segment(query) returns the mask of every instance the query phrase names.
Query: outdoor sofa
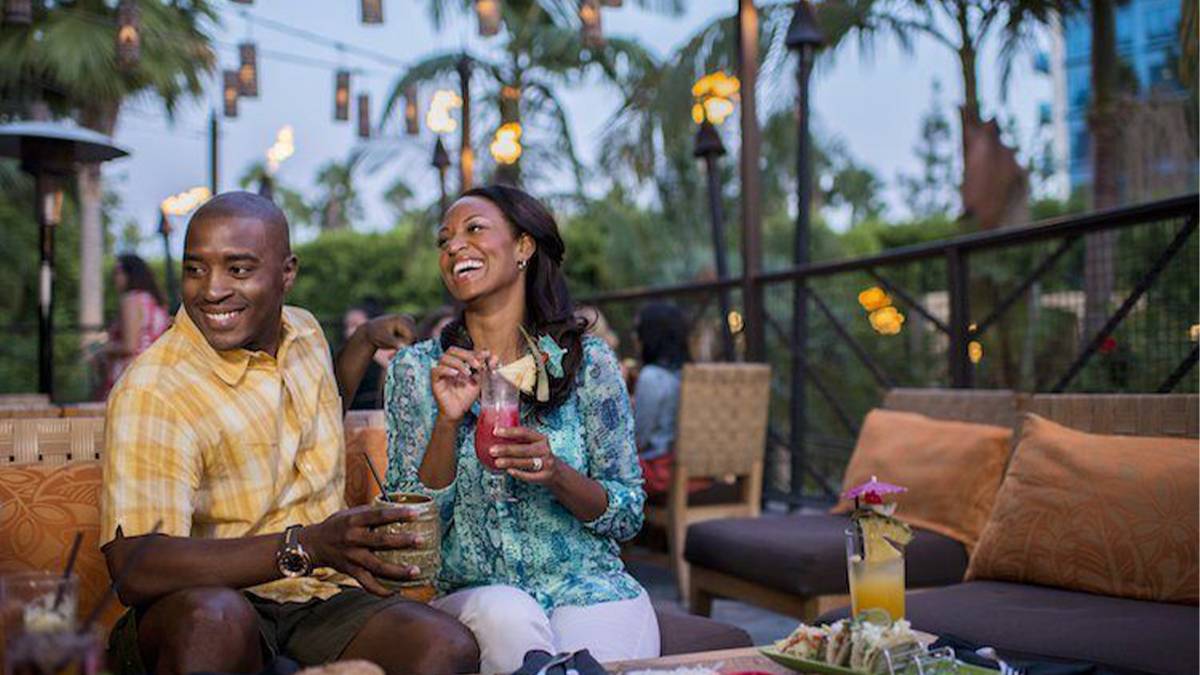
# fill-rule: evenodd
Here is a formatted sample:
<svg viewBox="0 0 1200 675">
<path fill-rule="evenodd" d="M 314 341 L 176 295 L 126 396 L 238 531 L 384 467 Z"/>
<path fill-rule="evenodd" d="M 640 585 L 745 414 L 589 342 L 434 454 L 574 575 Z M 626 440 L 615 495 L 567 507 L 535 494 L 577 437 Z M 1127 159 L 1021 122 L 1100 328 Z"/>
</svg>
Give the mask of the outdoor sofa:
<svg viewBox="0 0 1200 675">
<path fill-rule="evenodd" d="M 907 552 L 910 591 L 906 599 L 906 617 L 919 629 L 994 648 L 1007 658 L 1094 665 L 1099 671 L 1138 673 L 1200 673 L 1197 529 L 1200 406 L 1196 395 L 1038 395 L 1014 398 L 1022 416 L 1016 428 L 1014 447 L 983 532 L 954 583 L 922 589 L 929 562 L 920 545 L 922 531 Z M 796 591 L 832 592 L 840 574 L 840 591 L 845 592 L 845 555 L 834 526 L 812 527 L 831 516 L 791 517 L 791 536 L 785 534 L 780 523 L 700 524 L 689 530 L 687 556 L 692 565 L 692 584 L 705 584 L 704 565 L 714 565 L 711 547 L 742 551 L 752 546 L 759 570 L 735 569 L 726 563 L 719 573 L 747 585 L 717 596 L 740 597 L 735 591 L 763 587 L 780 596 Z M 846 607 L 823 614 L 819 621 L 829 621 L 849 615 Z M 819 581 L 798 583 L 789 573 L 807 573 Z M 770 547 L 760 542 L 770 538 L 787 544 Z"/>
<path fill-rule="evenodd" d="M 76 568 L 80 580 L 80 612 L 86 614 L 96 605 L 111 581 L 99 548 L 99 499 L 102 477 L 100 460 L 104 441 L 104 418 L 77 417 L 49 419 L 0 419 L 0 573 L 61 568 L 76 532 L 85 534 Z M 386 438 L 381 411 L 351 412 L 346 419 L 347 451 L 346 499 L 349 505 L 367 504 L 378 494 L 365 460 L 368 455 L 382 473 L 387 467 Z M 749 634 L 737 627 L 657 605 L 663 655 L 750 646 Z M 103 616 L 102 623 L 109 628 L 124 609 L 114 601 Z M 406 595 L 416 600 L 428 600 L 432 593 L 430 589 L 416 589 Z"/>
</svg>

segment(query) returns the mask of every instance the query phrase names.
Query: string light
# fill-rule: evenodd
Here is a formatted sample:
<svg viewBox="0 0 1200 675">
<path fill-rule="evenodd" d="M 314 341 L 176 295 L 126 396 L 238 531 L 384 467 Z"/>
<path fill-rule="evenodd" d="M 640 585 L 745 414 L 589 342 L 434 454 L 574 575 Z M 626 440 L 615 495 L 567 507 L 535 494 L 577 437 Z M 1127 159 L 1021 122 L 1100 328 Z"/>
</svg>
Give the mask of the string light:
<svg viewBox="0 0 1200 675">
<path fill-rule="evenodd" d="M 4 21 L 5 24 L 14 25 L 28 25 L 32 23 L 32 0 L 8 0 L 5 2 Z"/>
<path fill-rule="evenodd" d="M 519 123 L 513 122 L 502 125 L 497 131 L 489 149 L 493 158 L 500 164 L 509 165 L 514 164 L 520 157 L 522 153 L 522 148 L 519 142 L 522 131 Z"/>
<path fill-rule="evenodd" d="M 350 77 L 350 72 L 345 70 L 337 70 L 335 77 L 335 104 L 334 119 L 337 121 L 346 121 L 349 119 Z"/>
<path fill-rule="evenodd" d="M 360 93 L 357 97 L 357 131 L 360 138 L 367 139 L 371 138 L 370 109 L 369 94 L 365 93 Z"/>
<path fill-rule="evenodd" d="M 163 214 L 170 216 L 184 216 L 204 203 L 211 197 L 211 192 L 207 186 L 197 186 L 183 192 L 169 196 L 162 201 L 160 207 Z"/>
<path fill-rule="evenodd" d="M 117 8 L 116 56 L 118 66 L 123 69 L 127 69 L 137 65 L 140 59 L 140 9 L 136 0 L 121 0 Z"/>
<path fill-rule="evenodd" d="M 475 10 L 478 21 L 478 32 L 480 36 L 488 37 L 493 36 L 499 33 L 501 21 L 500 0 L 475 0 Z"/>
<path fill-rule="evenodd" d="M 294 133 L 292 125 L 284 125 L 277 133 L 275 143 L 266 151 L 267 164 L 266 169 L 268 174 L 275 174 L 282 163 L 293 155 L 295 150 L 294 141 Z"/>
<path fill-rule="evenodd" d="M 239 78 L 239 95 L 248 98 L 257 98 L 259 94 L 259 88 L 257 66 L 257 51 L 254 43 L 246 42 L 238 45 L 240 65 L 238 70 Z"/>
<path fill-rule="evenodd" d="M 435 92 L 426 115 L 426 127 L 437 134 L 453 133 L 457 128 L 457 122 L 451 114 L 454 109 L 461 108 L 463 99 L 453 91 L 443 89 Z"/>
<path fill-rule="evenodd" d="M 361 22 L 364 24 L 383 24 L 383 11 L 382 0 L 362 0 L 360 5 L 361 9 Z"/>
<path fill-rule="evenodd" d="M 420 130 L 417 91 L 416 85 L 409 85 L 405 90 L 405 104 L 404 113 L 406 134 L 412 136 L 418 135 Z"/>
<path fill-rule="evenodd" d="M 735 77 L 726 75 L 722 70 L 703 76 L 693 85 L 692 94 L 695 101 L 692 110 L 693 121 L 699 125 L 706 119 L 714 125 L 719 125 L 733 113 L 740 88 L 740 81 Z"/>
<path fill-rule="evenodd" d="M 580 0 L 579 16 L 581 24 L 582 39 L 585 47 L 592 49 L 603 47 L 605 42 L 602 31 L 600 10 L 598 0 Z"/>
<path fill-rule="evenodd" d="M 225 70 L 223 73 L 223 92 L 224 116 L 230 118 L 236 118 L 238 115 L 239 81 L 237 72 L 232 70 Z"/>
</svg>

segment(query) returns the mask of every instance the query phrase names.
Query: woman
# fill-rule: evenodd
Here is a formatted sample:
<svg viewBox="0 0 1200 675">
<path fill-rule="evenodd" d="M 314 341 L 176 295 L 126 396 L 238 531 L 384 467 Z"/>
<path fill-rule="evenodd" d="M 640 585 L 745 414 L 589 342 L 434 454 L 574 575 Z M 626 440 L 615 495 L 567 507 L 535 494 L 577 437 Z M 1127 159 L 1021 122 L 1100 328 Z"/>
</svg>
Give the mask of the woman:
<svg viewBox="0 0 1200 675">
<path fill-rule="evenodd" d="M 689 361 L 686 322 L 682 313 L 676 306 L 666 303 L 651 303 L 641 310 L 636 320 L 636 333 L 641 349 L 642 366 L 637 379 L 634 396 L 636 416 L 635 420 L 636 442 L 645 481 L 645 491 L 651 496 L 664 493 L 669 489 L 680 387 L 680 372 L 684 363 Z"/>
<path fill-rule="evenodd" d="M 659 636 L 656 618 L 645 590 L 623 569 L 617 542 L 632 538 L 641 527 L 644 498 L 634 442 L 630 406 L 614 353 L 576 318 L 561 269 L 564 246 L 553 217 L 540 202 L 516 188 L 494 186 L 467 191 L 448 211 L 438 235 L 441 277 L 464 311 L 435 339 L 401 350 L 390 366 L 385 393 L 389 443 L 388 488 L 431 495 L 439 505 L 445 534 L 439 589 L 447 594 L 433 602 L 473 629 L 481 650 L 481 673 L 513 672 L 528 650 L 571 651 L 587 648 L 600 661 L 658 656 Z M 481 368 L 522 362 L 526 354 L 546 355 L 521 397 L 521 427 L 496 432 L 508 442 L 492 450 L 498 466 L 506 471 L 515 502 L 490 501 L 487 474 L 473 453 Z"/>
<path fill-rule="evenodd" d="M 352 410 L 377 410 L 383 408 L 383 390 L 384 371 L 396 351 L 391 349 L 378 349 L 373 354 L 359 383 L 349 407 Z M 367 299 L 362 303 L 347 310 L 343 316 L 343 341 L 349 341 L 356 331 L 373 319 L 384 313 L 378 303 L 372 299 Z"/>
<path fill-rule="evenodd" d="M 133 359 L 148 348 L 170 326 L 170 317 L 165 307 L 165 303 L 154 276 L 146 263 L 135 254 L 118 255 L 111 280 L 120 300 L 117 320 L 112 323 L 108 330 L 108 339 L 99 355 L 99 363 L 103 370 L 103 382 L 97 398 L 104 399 Z"/>
</svg>

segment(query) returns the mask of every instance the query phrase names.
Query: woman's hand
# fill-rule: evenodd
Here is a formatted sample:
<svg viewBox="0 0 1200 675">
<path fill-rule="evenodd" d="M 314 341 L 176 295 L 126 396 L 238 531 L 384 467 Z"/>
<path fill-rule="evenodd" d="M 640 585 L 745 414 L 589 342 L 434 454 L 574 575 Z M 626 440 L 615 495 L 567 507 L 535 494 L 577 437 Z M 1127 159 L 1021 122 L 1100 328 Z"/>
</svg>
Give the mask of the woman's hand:
<svg viewBox="0 0 1200 675">
<path fill-rule="evenodd" d="M 433 394 L 438 407 L 440 417 L 452 422 L 459 422 L 478 398 L 481 390 L 481 370 L 490 357 L 487 351 L 475 352 L 452 346 L 431 369 L 431 378 Z"/>
<path fill-rule="evenodd" d="M 543 485 L 554 485 L 564 469 L 551 450 L 548 441 L 544 435 L 526 427 L 496 428 L 495 435 L 508 442 L 492 447 L 491 453 L 496 459 L 496 467 L 507 470 L 508 474 L 520 480 Z"/>
</svg>

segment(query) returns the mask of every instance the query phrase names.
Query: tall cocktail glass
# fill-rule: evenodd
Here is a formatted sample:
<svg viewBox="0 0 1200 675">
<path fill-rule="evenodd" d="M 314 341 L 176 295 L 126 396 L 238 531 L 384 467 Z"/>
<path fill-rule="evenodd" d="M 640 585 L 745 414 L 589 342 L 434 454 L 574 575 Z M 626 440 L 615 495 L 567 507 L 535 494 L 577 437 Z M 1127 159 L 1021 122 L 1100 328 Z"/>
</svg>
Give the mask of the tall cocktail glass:
<svg viewBox="0 0 1200 675">
<path fill-rule="evenodd" d="M 519 393 L 515 386 L 495 369 L 485 367 L 481 374 L 480 414 L 476 427 L 475 450 L 477 458 L 488 472 L 489 493 L 492 500 L 500 502 L 516 501 L 509 491 L 507 473 L 496 466 L 496 459 L 489 453 L 494 446 L 504 444 L 506 440 L 495 436 L 498 429 L 520 426 L 519 403 Z"/>
<path fill-rule="evenodd" d="M 848 575 L 853 616 L 858 616 L 860 612 L 873 609 L 885 611 L 893 621 L 903 619 L 905 612 L 905 565 L 903 552 L 884 541 L 868 542 L 859 527 L 855 525 L 845 531 Z"/>
</svg>

